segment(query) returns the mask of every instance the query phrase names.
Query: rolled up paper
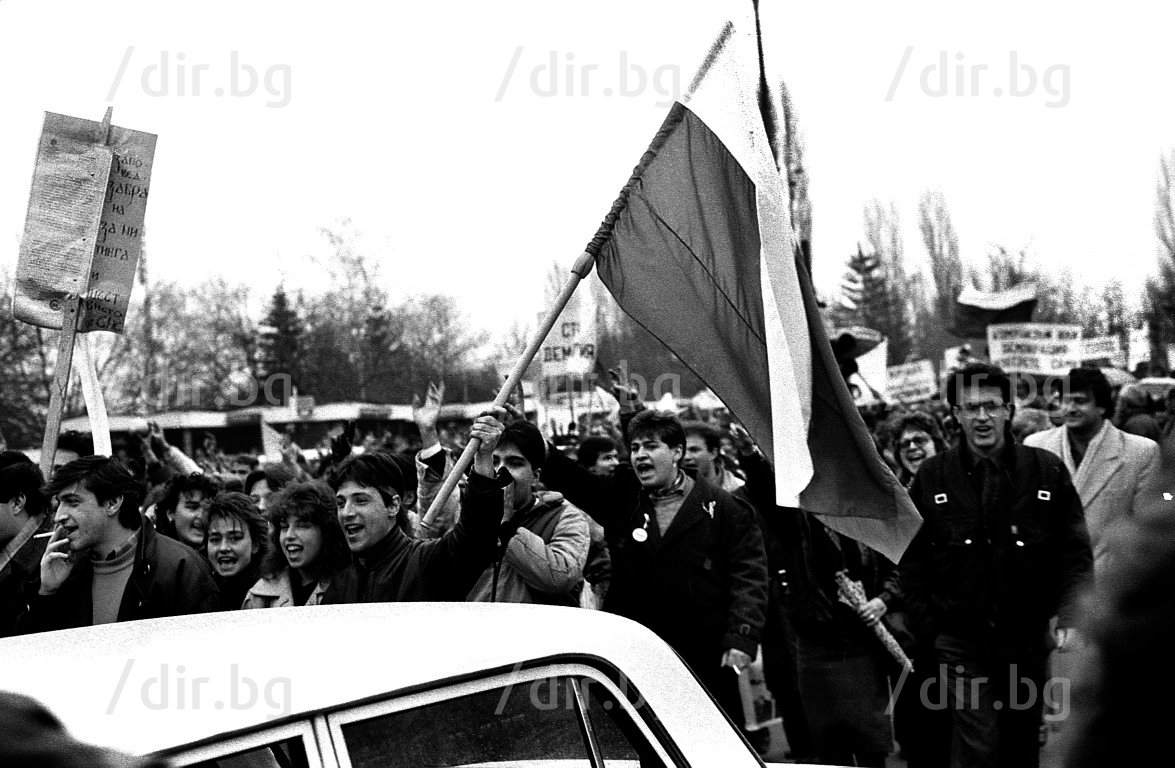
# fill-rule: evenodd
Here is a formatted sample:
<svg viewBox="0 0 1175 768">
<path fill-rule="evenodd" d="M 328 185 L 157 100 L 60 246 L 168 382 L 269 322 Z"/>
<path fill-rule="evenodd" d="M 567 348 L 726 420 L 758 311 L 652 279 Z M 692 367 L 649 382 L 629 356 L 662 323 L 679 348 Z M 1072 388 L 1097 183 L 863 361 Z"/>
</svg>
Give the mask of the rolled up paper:
<svg viewBox="0 0 1175 768">
<path fill-rule="evenodd" d="M 838 597 L 841 602 L 858 611 L 867 604 L 868 599 L 860 582 L 852 580 L 848 577 L 847 572 L 842 570 L 836 574 L 836 580 L 838 587 Z M 913 664 L 886 626 L 879 620 L 872 625 L 873 631 L 886 649 L 896 661 L 909 671 L 913 671 Z"/>
</svg>

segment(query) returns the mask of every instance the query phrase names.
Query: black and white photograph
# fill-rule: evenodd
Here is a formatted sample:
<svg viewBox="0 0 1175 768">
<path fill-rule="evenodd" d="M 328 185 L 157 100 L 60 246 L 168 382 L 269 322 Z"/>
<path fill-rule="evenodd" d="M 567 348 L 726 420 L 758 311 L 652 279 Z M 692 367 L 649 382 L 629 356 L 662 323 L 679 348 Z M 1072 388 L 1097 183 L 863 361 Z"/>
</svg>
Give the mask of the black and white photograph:
<svg viewBox="0 0 1175 768">
<path fill-rule="evenodd" d="M 437 768 L 856 766 L 879 768 L 1085 768 L 1165 764 L 1175 666 L 1162 662 L 1175 630 L 1175 98 L 1174 9 L 1158 4 L 793 3 L 780 0 L 447 3 L 0 0 L 0 652 L 0 767 Z"/>
</svg>

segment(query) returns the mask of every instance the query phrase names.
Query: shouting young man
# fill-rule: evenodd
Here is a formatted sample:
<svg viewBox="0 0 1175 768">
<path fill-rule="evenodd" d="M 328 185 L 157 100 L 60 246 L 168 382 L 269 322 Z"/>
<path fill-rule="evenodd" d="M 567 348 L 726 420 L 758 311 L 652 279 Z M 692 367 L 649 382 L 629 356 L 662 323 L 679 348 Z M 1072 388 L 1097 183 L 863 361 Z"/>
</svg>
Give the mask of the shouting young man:
<svg viewBox="0 0 1175 768">
<path fill-rule="evenodd" d="M 765 619 L 768 575 L 763 540 L 752 510 L 724 490 L 681 469 L 686 439 L 681 423 L 674 417 L 647 410 L 635 416 L 627 427 L 632 462 L 618 465 L 611 477 L 598 477 L 550 447 L 543 476 L 546 487 L 559 491 L 604 526 L 612 561 L 612 578 L 603 609 L 628 617 L 650 628 L 676 650 L 735 722 L 743 722 L 736 676 L 754 659 Z"/>
</svg>

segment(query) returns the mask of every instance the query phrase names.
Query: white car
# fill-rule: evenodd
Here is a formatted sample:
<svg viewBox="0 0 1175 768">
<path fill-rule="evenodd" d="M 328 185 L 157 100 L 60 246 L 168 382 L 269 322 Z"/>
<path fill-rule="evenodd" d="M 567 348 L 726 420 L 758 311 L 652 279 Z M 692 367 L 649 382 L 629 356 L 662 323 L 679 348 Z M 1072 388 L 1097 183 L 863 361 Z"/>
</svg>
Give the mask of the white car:
<svg viewBox="0 0 1175 768">
<path fill-rule="evenodd" d="M 0 689 L 27 694 L 46 704 L 78 739 L 140 755 L 160 752 L 182 765 L 300 768 L 384 768 L 430 766 L 758 766 L 763 764 L 673 651 L 649 630 L 618 616 L 583 609 L 517 605 L 400 603 L 243 611 L 123 623 L 0 640 Z"/>
</svg>

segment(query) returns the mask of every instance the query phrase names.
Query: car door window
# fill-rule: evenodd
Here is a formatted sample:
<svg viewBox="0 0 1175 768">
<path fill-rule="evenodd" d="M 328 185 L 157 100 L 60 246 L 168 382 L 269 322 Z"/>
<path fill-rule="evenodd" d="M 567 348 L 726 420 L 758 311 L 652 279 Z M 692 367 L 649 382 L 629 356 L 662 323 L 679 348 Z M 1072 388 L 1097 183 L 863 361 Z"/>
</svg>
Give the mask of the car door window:
<svg viewBox="0 0 1175 768">
<path fill-rule="evenodd" d="M 576 676 L 551 676 L 534 678 L 465 695 L 344 722 L 339 727 L 352 768 L 448 767 L 465 766 L 511 766 L 558 761 L 558 765 L 573 768 L 596 766 L 660 766 L 664 764 L 621 704 L 600 680 Z"/>
<path fill-rule="evenodd" d="M 303 739 L 299 736 L 244 750 L 191 764 L 195 768 L 308 768 L 309 765 Z"/>
<path fill-rule="evenodd" d="M 589 766 L 583 735 L 573 701 L 568 678 L 546 678 L 472 694 L 344 725 L 342 731 L 353 768 L 417 768 L 421 766 L 462 766 L 535 760 L 562 760 L 569 766 Z"/>
</svg>

